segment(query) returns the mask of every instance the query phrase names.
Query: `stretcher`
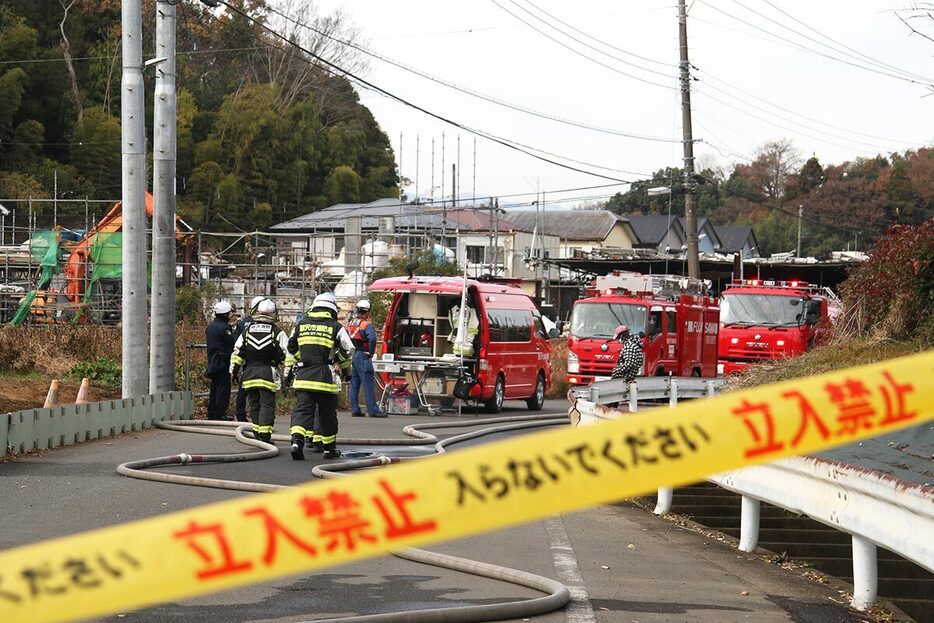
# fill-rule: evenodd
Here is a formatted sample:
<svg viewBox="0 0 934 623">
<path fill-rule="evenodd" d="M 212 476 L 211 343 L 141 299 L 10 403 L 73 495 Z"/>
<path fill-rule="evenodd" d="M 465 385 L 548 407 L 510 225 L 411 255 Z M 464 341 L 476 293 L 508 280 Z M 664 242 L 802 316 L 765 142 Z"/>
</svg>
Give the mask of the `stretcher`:
<svg viewBox="0 0 934 623">
<path fill-rule="evenodd" d="M 384 412 L 388 412 L 390 401 L 401 386 L 408 384 L 418 399 L 419 407 L 426 409 L 431 416 L 439 415 L 446 401 L 453 406 L 455 399 L 447 390 L 448 382 L 455 382 L 465 368 L 466 360 L 462 363 L 461 359 L 423 357 L 416 359 L 374 359 L 372 363 L 377 382 L 382 391 L 379 401 L 380 407 Z M 437 404 L 430 402 L 429 398 L 439 399 Z"/>
</svg>

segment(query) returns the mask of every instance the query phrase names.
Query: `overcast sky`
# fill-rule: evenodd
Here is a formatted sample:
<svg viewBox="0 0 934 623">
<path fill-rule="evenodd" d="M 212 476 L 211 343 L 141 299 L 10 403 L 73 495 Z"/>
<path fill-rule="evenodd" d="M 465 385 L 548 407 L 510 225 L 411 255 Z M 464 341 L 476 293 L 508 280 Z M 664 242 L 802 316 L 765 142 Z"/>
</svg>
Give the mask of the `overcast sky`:
<svg viewBox="0 0 934 623">
<path fill-rule="evenodd" d="M 416 69 L 517 106 L 621 133 L 658 139 L 644 140 L 568 126 L 488 103 L 371 58 L 366 78 L 422 107 L 460 123 L 551 154 L 545 157 L 619 180 L 642 179 L 663 166 L 681 165 L 681 119 L 677 77 L 678 47 L 677 7 L 673 1 L 575 0 L 473 0 L 456 2 L 432 0 L 317 0 L 321 12 L 341 8 L 362 31 L 370 49 Z M 824 165 L 930 144 L 934 138 L 934 99 L 923 86 L 838 62 L 822 54 L 897 75 L 907 72 L 934 80 L 934 43 L 911 34 L 891 10 L 907 6 L 910 0 L 696 0 L 691 6 L 688 23 L 691 63 L 696 66 L 693 101 L 695 150 L 701 164 L 727 164 L 753 157 L 757 148 L 769 140 L 791 139 L 804 159 L 815 154 Z M 451 163 L 457 161 L 457 139 L 460 134 L 460 194 L 470 194 L 474 186 L 474 136 L 372 92 L 361 90 L 362 99 L 391 139 L 404 176 L 416 181 L 421 197 L 431 196 L 431 142 L 435 143 L 434 197 L 441 197 L 441 139 L 445 134 L 445 194 L 451 195 Z M 610 180 L 560 168 L 480 138 L 476 140 L 476 190 L 479 195 L 503 195 L 612 184 Z M 546 199 L 596 197 L 617 191 L 617 187 L 547 195 Z M 562 43 L 552 41 L 500 8 L 498 4 Z M 530 201 L 535 197 L 519 197 L 508 201 Z"/>
</svg>

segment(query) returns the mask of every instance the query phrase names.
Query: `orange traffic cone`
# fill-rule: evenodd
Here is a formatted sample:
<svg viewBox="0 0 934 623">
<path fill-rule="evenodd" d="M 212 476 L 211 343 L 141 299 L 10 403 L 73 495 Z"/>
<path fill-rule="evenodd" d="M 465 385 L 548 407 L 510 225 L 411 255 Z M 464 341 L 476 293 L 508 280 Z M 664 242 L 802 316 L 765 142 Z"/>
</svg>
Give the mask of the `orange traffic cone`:
<svg viewBox="0 0 934 623">
<path fill-rule="evenodd" d="M 57 380 L 52 380 L 50 386 L 43 408 L 55 406 L 59 403 L 60 382 Z"/>
<path fill-rule="evenodd" d="M 76 398 L 75 404 L 86 404 L 90 402 L 90 384 L 88 378 L 83 378 Z"/>
</svg>

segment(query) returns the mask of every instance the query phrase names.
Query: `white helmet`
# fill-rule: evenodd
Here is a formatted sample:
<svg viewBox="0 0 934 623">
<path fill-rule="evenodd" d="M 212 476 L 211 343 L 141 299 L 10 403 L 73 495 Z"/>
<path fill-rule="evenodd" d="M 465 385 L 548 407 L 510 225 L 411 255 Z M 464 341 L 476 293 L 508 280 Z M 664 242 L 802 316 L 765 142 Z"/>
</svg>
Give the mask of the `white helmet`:
<svg viewBox="0 0 934 623">
<path fill-rule="evenodd" d="M 277 309 L 275 302 L 267 298 L 263 298 L 258 304 L 256 309 L 258 314 L 269 316 L 275 316 Z"/>
<path fill-rule="evenodd" d="M 318 308 L 322 308 L 330 310 L 338 314 L 338 309 L 335 295 L 331 292 L 326 292 L 316 296 L 312 304 L 312 309 Z"/>
<path fill-rule="evenodd" d="M 219 315 L 228 314 L 232 311 L 232 307 L 230 303 L 226 301 L 220 301 L 215 303 L 213 307 L 213 311 L 215 315 Z"/>
<path fill-rule="evenodd" d="M 357 302 L 356 307 L 357 311 L 369 311 L 371 307 L 370 302 L 366 299 L 362 299 Z"/>
<path fill-rule="evenodd" d="M 260 303 L 268 297 L 262 296 L 256 296 L 251 299 L 250 304 L 250 312 L 256 311 Z"/>
</svg>

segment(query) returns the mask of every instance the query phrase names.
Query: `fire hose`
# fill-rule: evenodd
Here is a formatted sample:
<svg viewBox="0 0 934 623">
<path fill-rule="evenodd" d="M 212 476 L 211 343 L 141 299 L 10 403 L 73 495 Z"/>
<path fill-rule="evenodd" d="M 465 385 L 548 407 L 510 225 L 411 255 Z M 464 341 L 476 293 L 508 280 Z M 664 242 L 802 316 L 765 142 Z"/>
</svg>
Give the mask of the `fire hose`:
<svg viewBox="0 0 934 623">
<path fill-rule="evenodd" d="M 571 598 L 568 587 L 555 580 L 519 570 L 497 565 L 414 548 L 405 548 L 391 554 L 402 559 L 521 586 L 545 593 L 542 597 L 492 604 L 437 608 L 327 619 L 331 623 L 476 623 L 487 621 L 528 618 L 562 609 Z M 156 427 L 166 430 L 235 437 L 237 441 L 256 449 L 246 452 L 218 454 L 191 454 L 185 453 L 126 462 L 117 467 L 118 473 L 128 477 L 161 482 L 251 492 L 265 492 L 289 488 L 285 485 L 180 475 L 146 470 L 165 466 L 210 463 L 232 463 L 273 458 L 280 452 L 274 444 L 263 442 L 246 435 L 250 424 L 236 422 L 183 420 L 172 422 L 156 422 Z M 406 438 L 340 438 L 341 445 L 396 446 L 433 446 L 436 453 L 445 453 L 448 446 L 489 435 L 532 428 L 567 425 L 567 417 L 545 417 L 529 415 L 456 422 L 441 422 L 406 426 L 403 430 Z M 371 457 L 315 466 L 311 473 L 318 478 L 342 477 L 350 470 L 377 467 L 416 460 L 424 457 L 401 457 L 382 454 Z M 488 424 L 499 424 L 441 439 L 425 430 L 447 428 L 467 428 Z M 273 441 L 290 441 L 289 435 L 273 435 Z"/>
</svg>

